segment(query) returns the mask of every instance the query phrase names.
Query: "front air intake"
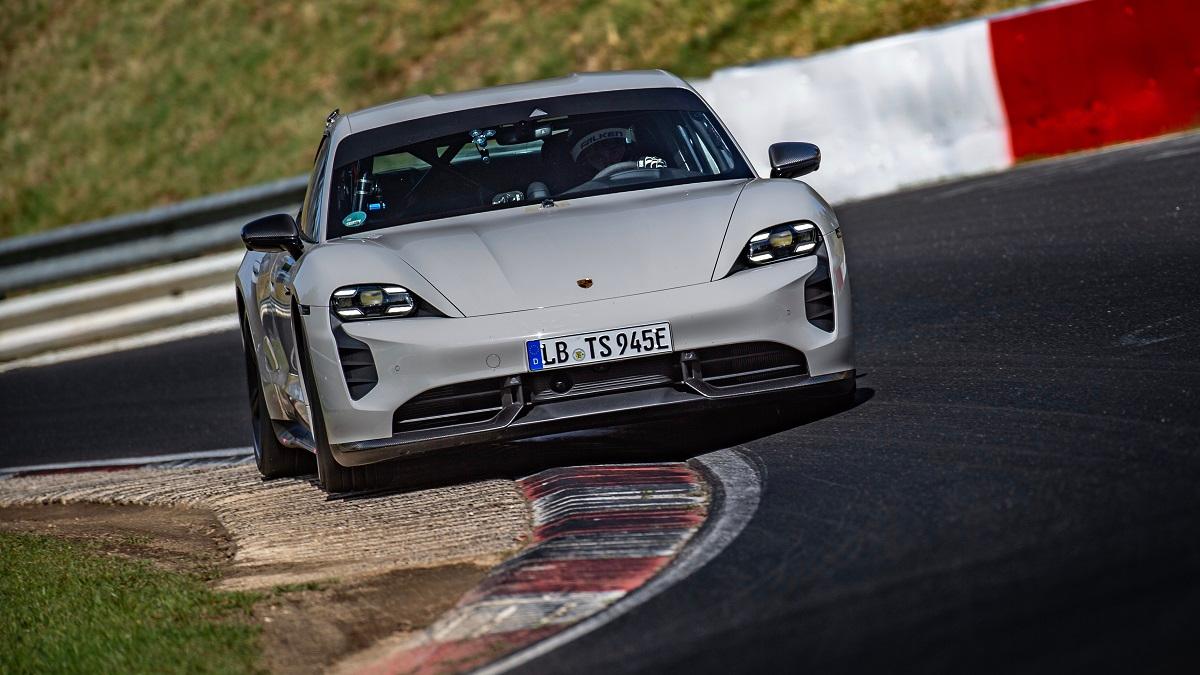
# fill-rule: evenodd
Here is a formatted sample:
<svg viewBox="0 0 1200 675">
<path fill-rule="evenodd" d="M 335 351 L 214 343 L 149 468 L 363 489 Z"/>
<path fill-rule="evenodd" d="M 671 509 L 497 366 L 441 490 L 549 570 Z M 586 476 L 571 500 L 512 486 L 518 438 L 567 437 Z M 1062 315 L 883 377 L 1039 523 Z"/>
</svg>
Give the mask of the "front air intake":
<svg viewBox="0 0 1200 675">
<path fill-rule="evenodd" d="M 346 334 L 340 325 L 336 325 L 333 331 L 344 378 L 350 395 L 353 400 L 359 400 L 375 387 L 378 382 L 378 376 L 371 352 L 368 345 Z"/>
<path fill-rule="evenodd" d="M 767 381 L 787 377 L 808 375 L 807 363 L 803 353 L 781 344 L 765 342 L 735 344 L 696 350 L 696 363 L 704 383 L 715 388 L 727 387 Z"/>
<path fill-rule="evenodd" d="M 393 421 L 393 430 L 397 433 L 490 421 L 499 415 L 505 403 L 506 378 L 488 378 L 490 379 L 447 385 L 426 391 L 410 400 L 395 411 Z"/>
<path fill-rule="evenodd" d="M 823 243 L 817 253 L 818 262 L 817 267 L 807 280 L 804 288 L 806 317 L 811 324 L 818 328 L 827 332 L 833 332 L 835 326 L 834 319 L 834 298 L 827 250 Z"/>
</svg>

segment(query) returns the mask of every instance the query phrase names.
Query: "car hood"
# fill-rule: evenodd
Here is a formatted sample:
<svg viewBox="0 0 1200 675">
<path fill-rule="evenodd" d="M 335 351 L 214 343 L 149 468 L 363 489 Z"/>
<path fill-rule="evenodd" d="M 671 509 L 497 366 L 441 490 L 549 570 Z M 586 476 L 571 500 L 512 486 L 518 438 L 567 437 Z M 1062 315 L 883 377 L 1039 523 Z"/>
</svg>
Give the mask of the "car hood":
<svg viewBox="0 0 1200 675">
<path fill-rule="evenodd" d="M 665 187 L 559 201 L 552 208 L 533 205 L 401 226 L 365 234 L 361 237 L 394 251 L 468 317 L 605 299 L 695 284 L 710 281 L 734 205 L 746 181 L 740 180 Z"/>
</svg>

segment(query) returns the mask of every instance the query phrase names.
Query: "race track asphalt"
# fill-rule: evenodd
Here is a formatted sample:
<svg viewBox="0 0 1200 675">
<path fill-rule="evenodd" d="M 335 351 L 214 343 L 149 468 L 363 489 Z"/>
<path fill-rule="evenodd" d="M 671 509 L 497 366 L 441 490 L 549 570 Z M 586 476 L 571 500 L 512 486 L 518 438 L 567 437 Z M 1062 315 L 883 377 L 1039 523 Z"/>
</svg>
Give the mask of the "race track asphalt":
<svg viewBox="0 0 1200 675">
<path fill-rule="evenodd" d="M 799 403 L 746 411 L 726 420 L 764 481 L 759 511 L 738 539 L 695 575 L 589 635 L 530 664 L 534 672 L 924 671 L 929 672 L 1196 671 L 1200 616 L 1200 156 L 1200 134 L 1056 160 L 838 207 L 850 256 L 861 398 L 853 409 L 813 419 Z M 247 445 L 239 338 L 231 333 L 0 375 L 0 466 Z M 711 422 L 693 422 L 697 452 L 712 441 Z M 618 433 L 609 443 L 635 442 Z"/>
</svg>

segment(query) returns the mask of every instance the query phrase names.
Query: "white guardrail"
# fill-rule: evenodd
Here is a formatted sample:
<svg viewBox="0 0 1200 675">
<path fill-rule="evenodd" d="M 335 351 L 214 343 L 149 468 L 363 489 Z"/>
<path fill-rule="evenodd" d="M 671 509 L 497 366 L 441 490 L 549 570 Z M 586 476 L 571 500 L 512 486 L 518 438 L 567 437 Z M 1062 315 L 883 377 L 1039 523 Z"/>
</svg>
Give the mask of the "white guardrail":
<svg viewBox="0 0 1200 675">
<path fill-rule="evenodd" d="M 206 333 L 211 329 L 233 328 L 236 303 L 233 278 L 244 251 L 236 250 L 226 252 L 0 301 L 0 370 L 6 370 L 38 355 L 76 348 L 75 356 L 84 356 L 116 350 L 123 346 L 136 346 L 162 341 L 153 339 L 126 343 L 116 342 L 121 338 L 169 329 L 162 338 Z M 62 314 L 62 307 L 85 310 L 79 313 Z M 213 323 L 213 317 L 227 320 Z"/>
<path fill-rule="evenodd" d="M 0 241 L 0 316 L 0 371 L 91 355 L 236 327 L 233 275 L 243 254 L 238 237 L 243 224 L 259 216 L 279 212 L 296 213 L 307 179 L 300 176 L 135 213 L 69 226 L 39 234 Z"/>
</svg>

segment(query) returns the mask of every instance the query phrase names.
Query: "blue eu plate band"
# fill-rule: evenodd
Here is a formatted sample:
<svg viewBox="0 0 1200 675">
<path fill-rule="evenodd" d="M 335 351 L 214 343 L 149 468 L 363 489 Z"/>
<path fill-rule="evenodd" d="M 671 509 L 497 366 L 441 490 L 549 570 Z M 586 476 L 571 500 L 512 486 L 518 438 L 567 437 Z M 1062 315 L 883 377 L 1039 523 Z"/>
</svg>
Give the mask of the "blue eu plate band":
<svg viewBox="0 0 1200 675">
<path fill-rule="evenodd" d="M 541 344 L 540 340 L 527 340 L 528 367 L 532 371 L 542 370 L 543 366 L 541 352 Z"/>
</svg>

